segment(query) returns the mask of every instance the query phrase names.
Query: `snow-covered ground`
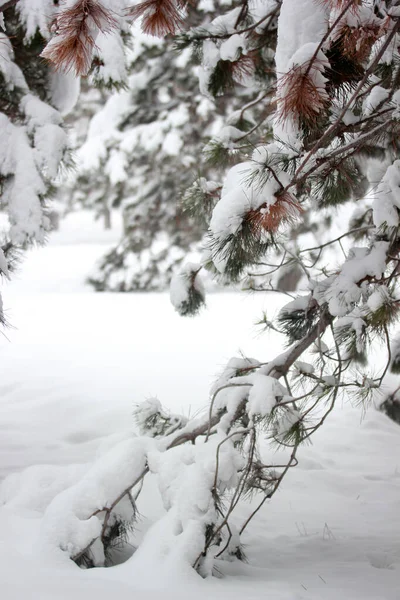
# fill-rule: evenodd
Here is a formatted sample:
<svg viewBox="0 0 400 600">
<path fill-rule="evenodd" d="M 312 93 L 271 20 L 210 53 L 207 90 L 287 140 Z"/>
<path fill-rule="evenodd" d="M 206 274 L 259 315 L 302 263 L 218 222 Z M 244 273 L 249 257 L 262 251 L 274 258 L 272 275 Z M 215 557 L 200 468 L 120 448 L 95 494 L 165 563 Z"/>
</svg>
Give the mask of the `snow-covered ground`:
<svg viewBox="0 0 400 600">
<path fill-rule="evenodd" d="M 265 308 L 271 317 L 281 301 L 277 295 L 212 294 L 208 298 L 208 309 L 196 319 L 182 319 L 172 310 L 167 294 L 93 294 L 83 281 L 86 274 L 118 233 L 102 233 L 100 224 L 92 224 L 89 215 L 71 215 L 46 248 L 31 252 L 18 276 L 3 292 L 8 317 L 13 326 L 0 341 L 2 375 L 0 386 L 0 589 L 1 600 L 107 599 L 128 594 L 144 600 L 154 600 L 162 594 L 165 598 L 233 598 L 283 600 L 400 600 L 400 428 L 372 408 L 364 415 L 360 409 L 340 405 L 326 424 L 314 437 L 313 445 L 301 448 L 298 467 L 290 471 L 281 489 L 248 528 L 245 539 L 249 564 L 223 563 L 224 578 L 203 580 L 191 572 L 160 577 L 154 564 L 136 566 L 134 560 L 110 569 L 79 570 L 72 562 L 43 554 L 39 542 L 42 512 L 56 492 L 83 472 L 99 451 L 133 428 L 133 404 L 155 395 L 171 410 L 192 414 L 207 405 L 209 385 L 231 356 L 242 352 L 263 360 L 277 354 L 279 339 L 260 334 L 253 324 Z M 146 530 L 150 519 L 162 510 L 146 490 L 142 502 L 139 529 Z M 245 503 L 239 510 L 242 520 L 252 509 Z"/>
</svg>

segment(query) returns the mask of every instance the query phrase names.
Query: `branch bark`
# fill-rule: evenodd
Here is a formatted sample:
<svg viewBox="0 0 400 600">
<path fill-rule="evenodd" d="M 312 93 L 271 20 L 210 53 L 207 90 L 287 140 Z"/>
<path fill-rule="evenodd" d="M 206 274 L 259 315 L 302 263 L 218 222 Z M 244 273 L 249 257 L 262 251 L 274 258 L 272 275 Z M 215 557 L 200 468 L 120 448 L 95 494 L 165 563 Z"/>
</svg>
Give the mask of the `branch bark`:
<svg viewBox="0 0 400 600">
<path fill-rule="evenodd" d="M 340 126 L 343 118 L 347 111 L 355 101 L 371 74 L 373 74 L 375 68 L 400 29 L 400 18 L 396 18 L 396 23 L 377 53 L 372 62 L 366 70 L 363 77 L 354 91 L 343 107 L 339 114 L 331 125 L 317 141 L 306 156 L 297 169 L 292 181 L 286 186 L 285 191 L 297 184 L 303 182 L 309 176 L 309 172 L 303 172 L 304 168 L 309 161 L 323 145 L 332 138 Z"/>
<path fill-rule="evenodd" d="M 10 8 L 16 5 L 19 1 L 20 0 L 9 0 L 4 3 L 0 4 L 0 12 L 3 12 L 9 8 Z"/>
</svg>

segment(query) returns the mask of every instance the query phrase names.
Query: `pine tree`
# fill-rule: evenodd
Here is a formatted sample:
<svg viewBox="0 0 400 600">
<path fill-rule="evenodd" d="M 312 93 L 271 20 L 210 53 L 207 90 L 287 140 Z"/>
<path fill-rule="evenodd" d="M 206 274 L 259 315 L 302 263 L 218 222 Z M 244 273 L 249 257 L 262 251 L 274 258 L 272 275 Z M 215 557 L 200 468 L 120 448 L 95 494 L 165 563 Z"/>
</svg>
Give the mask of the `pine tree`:
<svg viewBox="0 0 400 600">
<path fill-rule="evenodd" d="M 44 47 L 47 30 L 44 15 L 30 13 L 27 3 L 1 2 L 0 7 L 0 74 L 0 125 L 1 133 L 0 156 L 0 208 L 8 217 L 9 225 L 0 242 L 0 273 L 7 278 L 13 270 L 23 249 L 34 242 L 43 243 L 50 225 L 47 210 L 47 201 L 51 192 L 53 180 L 57 173 L 60 163 L 68 164 L 67 151 L 68 141 L 63 125 L 62 113 L 74 99 L 62 98 L 60 91 L 64 85 L 70 85 L 70 97 L 76 95 L 76 86 L 68 77 L 52 73 L 47 64 L 39 56 Z M 56 8 L 49 3 L 49 15 Z M 3 325 L 5 321 L 1 308 L 0 320 Z"/>
<path fill-rule="evenodd" d="M 154 398 L 143 403 L 134 410 L 139 434 L 125 439 L 100 459 L 76 485 L 61 492 L 47 508 L 43 526 L 44 538 L 83 567 L 115 564 L 115 546 L 123 545 L 128 529 L 135 527 L 136 500 L 147 473 L 156 475 L 165 511 L 146 534 L 139 556 L 142 562 L 157 553 L 167 572 L 178 563 L 195 568 L 202 576 L 212 575 L 224 560 L 245 560 L 241 537 L 250 523 L 279 489 L 288 473 L 297 466 L 297 452 L 324 424 L 340 398 L 350 398 L 365 406 L 379 391 L 389 369 L 398 370 L 398 345 L 394 333 L 398 322 L 400 241 L 399 79 L 400 13 L 397 1 L 343 0 L 244 0 L 201 31 L 190 30 L 183 34 L 185 46 L 193 44 L 202 61 L 202 90 L 222 91 L 236 86 L 235 67 L 224 63 L 246 61 L 239 71 L 252 81 L 257 75 L 258 53 L 263 52 L 265 39 L 277 35 L 275 57 L 270 55 L 271 42 L 266 41 L 267 59 L 276 64 L 271 78 L 275 96 L 266 92 L 256 99 L 270 123 L 257 144 L 247 142 L 259 126 L 242 138 L 229 128 L 223 142 L 231 142 L 227 153 L 224 144 L 210 144 L 215 157 L 229 154 L 237 159 L 227 172 L 215 205 L 197 203 L 199 193 L 187 194 L 197 212 L 202 205 L 208 226 L 208 247 L 200 264 L 188 264 L 174 279 L 171 292 L 174 305 L 183 315 L 198 311 L 205 298 L 200 276 L 202 268 L 233 283 L 249 278 L 248 271 L 264 267 L 278 270 L 285 267 L 285 260 L 272 264 L 274 253 L 296 261 L 306 276 L 307 288 L 284 305 L 272 325 L 265 314 L 260 322 L 279 331 L 289 347 L 276 356 L 272 347 L 262 360 L 245 357 L 231 359 L 212 388 L 208 412 L 193 419 L 170 414 Z M 338 207 L 348 202 L 357 209 L 350 223 L 339 222 L 340 234 L 314 246 L 298 248 L 296 256 L 284 244 L 307 211 L 315 220 L 334 219 Z M 182 0 L 146 0 L 133 7 L 129 15 L 142 18 L 142 27 L 148 34 L 173 34 L 183 25 L 185 4 Z M 286 462 L 266 461 L 261 450 L 266 441 L 286 449 Z M 243 523 L 238 523 L 234 512 L 239 500 L 254 497 L 258 502 Z M 369 347 L 379 348 L 384 365 L 368 365 Z M 327 261 L 326 248 L 335 248 L 335 262 Z M 369 197 L 364 197 L 367 179 Z M 53 59 L 64 60 L 57 52 Z"/>
<path fill-rule="evenodd" d="M 244 131 L 237 128 L 251 128 L 251 115 L 233 114 L 228 125 L 223 127 L 223 115 L 236 100 L 234 96 L 214 99 L 210 92 L 205 96 L 200 93 L 195 56 L 191 57 L 191 49 L 184 49 L 188 42 L 184 35 L 160 41 L 135 29 L 133 36 L 131 63 L 128 89 L 110 97 L 102 110 L 92 118 L 86 142 L 78 152 L 79 173 L 73 185 L 72 204 L 78 202 L 101 213 L 105 206 L 122 209 L 124 226 L 123 235 L 118 245 L 106 254 L 88 280 L 98 291 L 166 290 L 173 273 L 189 251 L 197 249 L 204 232 L 204 220 L 195 221 L 205 202 L 209 211 L 213 208 L 220 185 L 218 177 L 224 175 L 219 162 L 229 160 L 230 135 L 242 136 Z M 210 23 L 215 13 L 191 6 L 186 22 L 202 24 L 195 28 L 201 31 L 205 23 Z M 232 60 L 223 61 L 233 82 Z M 257 91 L 243 89 L 242 98 L 251 98 Z M 212 139 L 203 154 L 200 147 L 207 136 Z M 223 91 L 216 81 L 214 95 Z M 240 81 L 244 75 L 238 66 L 237 72 Z M 192 204 L 193 199 L 201 207 L 200 211 Z"/>
<path fill-rule="evenodd" d="M 106 204 L 110 208 L 121 208 L 123 216 L 123 234 L 119 244 L 103 257 L 95 273 L 91 274 L 89 281 L 97 290 L 123 291 L 164 289 L 168 287 L 172 272 L 201 237 L 203 230 L 183 213 L 179 206 L 179 196 L 190 183 L 199 168 L 196 155 L 201 134 L 209 128 L 215 117 L 215 106 L 198 93 L 198 83 L 192 64 L 174 50 L 172 40 L 159 42 L 136 29 L 134 33 L 128 88 L 110 96 L 102 109 L 94 115 L 89 127 L 87 140 L 78 152 L 79 171 L 73 190 L 73 203 L 83 198 L 85 207 L 97 207 L 99 213 Z"/>
<path fill-rule="evenodd" d="M 62 170 L 70 169 L 73 164 L 64 117 L 73 109 L 79 94 L 81 75 L 89 75 L 91 80 L 107 86 L 121 85 L 126 77 L 124 45 L 129 26 L 125 15 L 118 16 L 112 9 L 110 1 L 107 8 L 93 0 L 72 1 L 44 0 L 34 3 L 27 0 L 10 0 L 0 2 L 0 124 L 1 132 L 0 165 L 0 208 L 8 217 L 9 227 L 0 241 L 0 271 L 7 279 L 14 269 L 20 255 L 30 245 L 44 243 L 51 226 L 50 202 L 55 190 L 55 180 Z M 0 309 L 0 323 L 5 324 L 4 314 Z"/>
<path fill-rule="evenodd" d="M 83 210 L 90 210 L 96 220 L 101 220 L 105 229 L 111 229 L 112 223 L 112 215 L 108 205 L 100 201 L 98 193 L 91 193 L 92 189 L 88 184 L 89 180 L 82 179 L 78 190 L 72 193 L 76 180 L 80 162 L 77 151 L 85 141 L 91 119 L 96 112 L 100 111 L 112 92 L 108 84 L 94 83 L 91 76 L 80 76 L 79 81 L 79 95 L 76 102 L 67 113 L 63 114 L 64 127 L 68 135 L 68 167 L 64 169 L 64 165 L 60 168 L 52 190 L 51 207 L 49 215 L 51 222 L 50 231 L 58 229 L 62 220 L 70 213 Z M 115 82 L 115 87 L 119 88 L 122 82 Z"/>
<path fill-rule="evenodd" d="M 92 173 L 85 175 L 82 171 L 82 161 L 78 155 L 79 149 L 85 142 L 92 118 L 97 112 L 101 111 L 113 91 L 107 86 L 92 85 L 91 78 L 82 77 L 79 101 L 66 119 L 66 123 L 69 128 L 72 151 L 74 159 L 74 168 L 67 173 L 58 182 L 56 194 L 58 201 L 63 208 L 64 214 L 80 210 L 91 210 L 95 220 L 102 220 L 105 229 L 110 229 L 112 225 L 112 204 L 109 197 L 101 193 L 101 176 L 99 172 L 95 187 L 93 183 L 94 177 Z"/>
</svg>

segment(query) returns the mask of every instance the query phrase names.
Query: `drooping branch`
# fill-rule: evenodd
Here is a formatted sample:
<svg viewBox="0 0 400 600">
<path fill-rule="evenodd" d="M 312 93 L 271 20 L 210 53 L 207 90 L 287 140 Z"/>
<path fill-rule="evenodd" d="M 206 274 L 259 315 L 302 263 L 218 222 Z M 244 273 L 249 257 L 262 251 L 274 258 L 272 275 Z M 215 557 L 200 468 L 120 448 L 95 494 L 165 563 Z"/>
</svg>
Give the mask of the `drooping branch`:
<svg viewBox="0 0 400 600">
<path fill-rule="evenodd" d="M 320 319 L 312 328 L 308 334 L 290 349 L 272 362 L 269 375 L 278 378 L 286 376 L 289 370 L 292 366 L 309 347 L 321 336 L 334 320 L 334 317 L 329 313 L 327 309 L 323 309 Z"/>
<path fill-rule="evenodd" d="M 226 408 L 215 414 L 207 415 L 202 419 L 193 423 L 188 423 L 183 429 L 160 440 L 160 449 L 167 451 L 180 445 L 190 442 L 195 442 L 198 437 L 208 434 L 212 428 L 216 426 L 227 413 Z M 294 346 L 290 352 L 285 354 L 283 359 L 279 358 L 274 361 L 275 366 L 271 372 L 271 376 L 278 379 L 288 372 L 290 368 L 302 353 L 310 347 L 314 342 L 318 336 L 322 334 L 330 322 L 329 318 L 324 314 L 320 321 L 307 336 Z M 127 487 L 120 492 L 117 497 L 109 501 L 106 506 L 99 508 L 88 517 L 90 518 L 105 512 L 101 536 L 103 536 L 108 524 L 112 512 L 118 504 L 149 473 L 149 468 L 147 465 L 140 475 Z M 247 399 L 243 399 L 239 404 L 234 415 L 232 417 L 232 422 L 238 420 L 246 410 Z M 251 384 L 242 384 L 238 382 L 223 386 L 217 390 L 217 393 L 223 389 L 245 385 L 251 387 Z M 73 557 L 73 561 L 79 558 L 86 552 L 83 550 Z M 240 431 L 228 435 L 228 439 L 234 435 L 239 435 Z M 95 540 L 92 541 L 86 550 L 93 544 Z"/>
<path fill-rule="evenodd" d="M 219 546 L 214 558 L 229 552 L 234 529 L 230 517 L 238 502 L 250 490 L 264 493 L 262 501 L 241 527 L 242 533 L 257 512 L 278 489 L 289 469 L 297 464 L 296 451 L 302 441 L 311 437 L 323 424 L 334 407 L 339 393 L 346 388 L 362 386 L 365 381 L 349 381 L 345 379 L 351 361 L 339 343 L 332 325 L 338 316 L 345 313 L 352 344 L 358 352 L 365 324 L 371 316 L 366 300 L 375 286 L 389 288 L 398 276 L 398 260 L 394 243 L 397 233 L 394 228 L 377 230 L 369 249 L 354 249 L 355 258 L 365 250 L 364 275 L 353 275 L 355 269 L 339 280 L 351 259 L 351 251 L 341 245 L 342 238 L 369 231 L 373 226 L 368 225 L 351 228 L 334 239 L 311 248 L 295 251 L 288 247 L 280 264 L 272 265 L 272 272 L 294 262 L 300 266 L 315 294 L 305 297 L 306 303 L 301 311 L 304 322 L 287 329 L 289 341 L 298 340 L 287 350 L 270 362 L 237 368 L 223 375 L 211 398 L 208 414 L 157 440 L 153 448 L 161 455 L 187 443 L 189 461 L 180 467 L 193 466 L 206 443 L 215 453 L 215 468 L 209 454 L 213 472 L 206 489 L 209 506 L 216 512 L 203 521 L 204 549 L 193 564 L 198 565 L 209 550 Z M 266 234 L 277 234 L 281 224 L 292 225 L 289 209 L 296 207 L 301 213 L 312 192 L 317 175 L 343 169 L 346 182 L 351 181 L 351 173 L 343 168 L 343 162 L 361 150 L 392 123 L 392 118 L 381 122 L 381 115 L 394 111 L 393 107 L 378 112 L 380 104 L 375 104 L 374 115 L 366 117 L 361 105 L 375 87 L 367 80 L 378 64 L 375 56 L 370 66 L 345 89 L 329 94 L 323 84 L 324 101 L 319 104 L 317 113 L 325 112 L 325 134 L 318 135 L 318 119 L 305 119 L 305 134 L 299 125 L 298 133 L 302 143 L 285 157 L 285 143 L 261 146 L 259 163 L 255 152 L 252 159 L 264 179 L 259 187 L 272 202 L 260 202 L 250 186 L 244 187 L 245 209 L 234 216 L 242 224 L 227 238 L 222 237 L 222 259 L 229 259 L 229 242 L 241 236 L 233 263 L 243 260 L 246 265 L 261 266 L 263 262 L 257 262 L 274 243 L 274 235 L 254 259 L 258 241 L 266 238 Z M 257 434 L 267 430 L 272 441 L 292 449 L 287 465 L 274 466 L 284 471 L 276 473 L 265 471 L 273 466 L 262 464 L 257 455 Z M 149 472 L 150 468 L 147 464 L 138 478 L 118 492 L 90 516 L 98 516 L 103 544 L 118 505 Z M 314 268 L 320 258 L 323 248 L 339 243 L 345 257 L 345 263 L 330 274 L 316 267 L 325 278 L 316 282 Z M 220 484 L 224 452 L 241 453 L 241 465 L 232 461 L 234 477 L 226 486 Z M 164 27 L 160 7 L 171 7 L 172 3 L 152 0 L 141 4 L 141 16 L 151 17 L 158 9 L 158 26 Z M 319 53 L 332 31 L 332 27 L 311 53 L 311 61 L 302 63 L 302 70 L 297 73 L 306 77 L 311 74 Z M 368 257 L 376 242 L 382 246 L 388 243 L 387 262 L 378 257 L 369 271 Z M 318 355 L 315 364 L 319 373 L 315 374 L 313 365 L 295 364 L 314 344 L 312 352 Z M 344 110 L 351 108 L 356 101 L 362 118 L 344 122 Z M 322 338 L 328 328 L 332 332 L 335 348 L 322 349 Z M 388 353 L 388 360 L 380 384 L 391 362 L 390 340 L 386 322 L 382 325 Z M 260 121 L 232 141 L 237 142 L 254 133 L 264 121 Z M 285 197 L 281 193 L 297 185 L 299 201 L 289 194 Z M 353 296 L 344 299 L 342 314 L 340 300 L 347 294 L 346 285 L 356 289 Z M 257 100 L 246 105 L 241 113 L 265 99 L 268 94 L 262 94 Z M 336 309 L 331 307 L 328 291 L 337 294 Z M 310 256 L 303 262 L 301 254 L 317 250 L 317 258 Z M 388 277 L 385 265 L 394 260 L 396 265 Z M 342 0 L 335 7 L 348 9 L 353 3 Z M 192 285 L 198 273 L 197 269 L 190 275 Z M 228 489 L 227 502 L 223 505 L 221 498 Z M 305 393 L 300 395 L 294 387 L 298 384 Z M 254 392 L 257 382 L 261 382 L 258 396 Z M 258 413 L 251 405 L 259 402 Z M 322 417 L 319 407 L 326 402 Z M 286 388 L 277 381 L 283 377 Z M 318 74 L 323 77 L 322 61 Z M 275 387 L 281 386 L 276 394 L 271 392 Z M 292 88 L 294 95 L 302 88 Z M 178 450 L 175 454 L 179 464 L 180 454 Z M 237 441 L 235 436 L 243 436 L 244 440 Z M 289 374 L 295 375 L 289 385 Z M 300 185 L 305 183 L 307 190 L 302 190 Z M 390 43 L 390 34 L 383 45 Z M 333 283 L 340 283 L 332 292 Z M 370 387 L 377 382 L 372 377 Z M 161 466 L 155 461 L 155 471 Z M 209 38 L 220 39 L 218 34 Z"/>
</svg>

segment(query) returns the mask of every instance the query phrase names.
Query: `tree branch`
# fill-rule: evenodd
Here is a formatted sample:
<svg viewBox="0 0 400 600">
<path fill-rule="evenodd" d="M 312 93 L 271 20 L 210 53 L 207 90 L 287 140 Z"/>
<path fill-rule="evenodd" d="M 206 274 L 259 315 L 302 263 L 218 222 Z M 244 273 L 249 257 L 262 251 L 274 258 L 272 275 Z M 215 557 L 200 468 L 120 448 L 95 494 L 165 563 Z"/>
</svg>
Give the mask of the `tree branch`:
<svg viewBox="0 0 400 600">
<path fill-rule="evenodd" d="M 371 64 L 366 70 L 361 80 L 351 96 L 345 103 L 341 111 L 332 124 L 316 142 L 299 166 L 291 182 L 286 186 L 285 191 L 297 184 L 305 180 L 309 176 L 308 172 L 301 174 L 304 168 L 311 158 L 335 133 L 339 127 L 346 112 L 357 98 L 363 87 L 372 73 L 387 49 L 397 34 L 400 28 L 400 20 L 398 17 L 393 28 L 380 48 Z"/>
<path fill-rule="evenodd" d="M 291 367 L 298 359 L 316 340 L 319 336 L 323 334 L 329 325 L 334 321 L 334 317 L 328 313 L 326 308 L 322 313 L 320 319 L 307 335 L 298 342 L 288 351 L 281 355 L 273 361 L 269 375 L 278 379 L 286 375 Z"/>
<path fill-rule="evenodd" d="M 3 12 L 9 8 L 10 8 L 16 5 L 19 1 L 20 0 L 9 0 L 4 3 L 0 4 L 0 12 Z"/>
</svg>

